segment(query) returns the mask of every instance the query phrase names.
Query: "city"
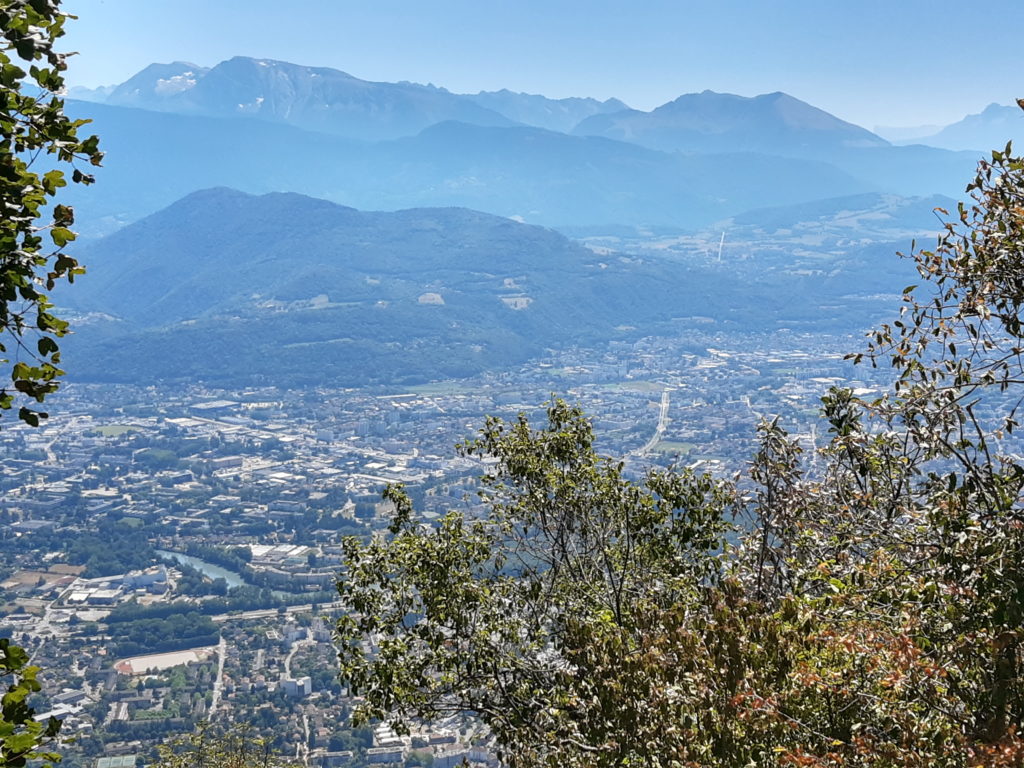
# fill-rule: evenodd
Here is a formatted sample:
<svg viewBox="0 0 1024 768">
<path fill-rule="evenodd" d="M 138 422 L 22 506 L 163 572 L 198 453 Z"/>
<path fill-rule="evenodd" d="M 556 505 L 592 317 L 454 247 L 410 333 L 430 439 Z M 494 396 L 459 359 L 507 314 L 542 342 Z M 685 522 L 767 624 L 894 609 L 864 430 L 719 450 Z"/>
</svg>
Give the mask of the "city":
<svg viewBox="0 0 1024 768">
<path fill-rule="evenodd" d="M 778 333 L 758 338 L 692 328 L 678 339 L 652 337 L 602 350 L 570 348 L 506 373 L 488 373 L 474 380 L 436 382 L 402 391 L 250 389 L 242 392 L 75 385 L 60 394 L 61 418 L 36 429 L 11 427 L 0 438 L 5 454 L 3 568 L 4 623 L 43 667 L 47 711 L 64 721 L 65 763 L 87 765 L 95 757 L 149 759 L 156 744 L 214 716 L 255 725 L 304 764 L 328 766 L 402 761 L 430 753 L 435 765 L 456 764 L 474 748 L 475 760 L 491 760 L 467 721 L 405 738 L 347 727 L 350 703 L 336 677 L 331 626 L 334 581 L 339 577 L 343 536 L 370 537 L 388 525 L 390 508 L 379 497 L 386 483 L 403 483 L 426 522 L 456 508 L 472 515 L 482 511 L 476 481 L 487 466 L 457 453 L 456 444 L 474 436 L 488 413 L 511 419 L 524 412 L 536 427 L 542 424 L 544 402 L 556 395 L 581 404 L 592 418 L 601 453 L 622 457 L 635 477 L 652 465 L 682 464 L 725 475 L 742 468 L 754 450 L 756 423 L 772 414 L 813 448 L 819 399 L 829 386 L 843 384 L 867 399 L 879 392 L 881 373 L 865 365 L 854 369 L 842 358 L 860 338 Z"/>
</svg>

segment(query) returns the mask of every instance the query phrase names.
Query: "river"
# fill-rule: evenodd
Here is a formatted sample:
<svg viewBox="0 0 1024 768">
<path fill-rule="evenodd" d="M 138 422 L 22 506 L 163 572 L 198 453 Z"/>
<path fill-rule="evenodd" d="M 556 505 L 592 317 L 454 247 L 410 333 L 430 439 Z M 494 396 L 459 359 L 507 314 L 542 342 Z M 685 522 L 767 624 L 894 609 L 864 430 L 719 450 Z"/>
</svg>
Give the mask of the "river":
<svg viewBox="0 0 1024 768">
<path fill-rule="evenodd" d="M 201 572 L 206 576 L 212 579 L 223 578 L 230 588 L 248 585 L 243 578 L 235 572 L 186 554 L 157 549 L 155 553 L 161 557 L 172 559 L 180 563 L 185 564 Z"/>
<path fill-rule="evenodd" d="M 250 585 L 238 573 L 187 554 L 157 549 L 156 554 L 164 558 L 172 559 L 180 563 L 188 565 L 212 579 L 223 578 L 229 588 Z M 274 596 L 282 599 L 295 597 L 292 593 L 279 590 L 270 590 Z"/>
</svg>

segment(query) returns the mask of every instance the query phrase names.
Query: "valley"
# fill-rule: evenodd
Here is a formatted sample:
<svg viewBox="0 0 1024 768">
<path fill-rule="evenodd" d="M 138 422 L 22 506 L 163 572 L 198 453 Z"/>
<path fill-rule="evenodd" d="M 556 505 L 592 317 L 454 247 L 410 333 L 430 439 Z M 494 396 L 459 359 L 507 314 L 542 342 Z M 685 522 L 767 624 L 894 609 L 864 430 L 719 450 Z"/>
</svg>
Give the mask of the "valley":
<svg viewBox="0 0 1024 768">
<path fill-rule="evenodd" d="M 993 754 L 1024 755 L 1007 701 L 1024 702 L 1016 643 L 1021 463 L 1011 379 L 998 383 L 992 349 L 1020 362 L 1019 206 L 1008 196 L 1022 164 L 998 153 L 1023 125 L 1018 109 L 998 102 L 953 122 L 928 113 L 919 128 L 899 124 L 896 96 L 858 53 L 880 30 L 786 37 L 817 15 L 751 8 L 691 35 L 692 7 L 672 30 L 637 9 L 589 8 L 569 36 L 543 21 L 560 11 L 516 6 L 530 26 L 508 70 L 497 70 L 505 31 L 481 19 L 510 9 L 310 5 L 289 18 L 261 3 L 225 20 L 223 6 L 108 3 L 75 11 L 107 20 L 83 40 L 83 66 L 101 50 L 120 57 L 118 80 L 64 80 L 65 60 L 47 48 L 74 15 L 40 26 L 61 3 L 2 3 L 5 52 L 27 70 L 5 68 L 1 88 L 16 119 L 3 124 L 2 353 L 13 383 L 0 393 L 0 639 L 40 667 L 35 713 L 61 723 L 53 742 L 66 768 L 277 768 L 457 768 L 619 765 L 867 765 L 873 748 L 890 764 L 931 765 L 933 743 L 979 766 Z M 360 38 L 430 83 L 374 74 Z M 418 56 L 439 40 L 458 64 L 448 88 Z M 110 39 L 121 20 L 142 19 L 152 53 Z M 210 759 L 167 744 L 206 737 L 236 752 Z M 958 227 L 981 227 L 984 236 L 941 245 L 918 266 L 912 257 Z M 567 75 L 548 96 L 523 91 L 535 71 Z M 263 54 L 237 31 L 273 19 Z M 831 77 L 860 96 L 847 101 L 820 87 L 833 55 Z M 967 186 L 982 158 L 1004 175 Z M 663 61 L 621 95 L 615 90 L 648 61 Z M 851 362 L 877 328 L 878 357 Z M 966 300 L 955 289 L 974 269 L 983 274 Z M 948 294 L 916 306 L 937 275 Z M 732 60 L 746 56 L 750 77 L 736 79 Z M 299 33 L 304 64 L 285 60 Z M 874 114 L 888 129 L 853 121 Z"/>
</svg>

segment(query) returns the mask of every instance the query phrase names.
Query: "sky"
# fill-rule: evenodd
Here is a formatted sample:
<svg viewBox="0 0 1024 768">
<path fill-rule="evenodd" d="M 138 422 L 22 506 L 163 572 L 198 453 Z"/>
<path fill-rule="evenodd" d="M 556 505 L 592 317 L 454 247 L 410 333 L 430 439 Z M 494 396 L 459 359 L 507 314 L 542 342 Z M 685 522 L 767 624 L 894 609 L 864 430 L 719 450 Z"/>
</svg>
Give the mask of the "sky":
<svg viewBox="0 0 1024 768">
<path fill-rule="evenodd" d="M 950 124 L 995 102 L 1007 104 L 1024 94 L 1024 49 L 1018 37 L 1024 25 L 1024 0 L 985 0 L 976 3 L 948 0 L 359 0 L 273 0 L 64 0 L 63 9 L 80 17 L 69 24 L 63 48 L 79 52 L 69 65 L 67 84 L 93 87 L 121 82 L 150 63 L 180 60 L 208 66 L 236 55 L 278 59 L 299 64 L 334 67 L 366 80 L 430 82 L 460 93 L 506 88 L 559 98 L 570 96 L 615 97 L 646 111 L 686 93 L 708 89 L 750 95 L 781 90 L 864 127 Z"/>
</svg>

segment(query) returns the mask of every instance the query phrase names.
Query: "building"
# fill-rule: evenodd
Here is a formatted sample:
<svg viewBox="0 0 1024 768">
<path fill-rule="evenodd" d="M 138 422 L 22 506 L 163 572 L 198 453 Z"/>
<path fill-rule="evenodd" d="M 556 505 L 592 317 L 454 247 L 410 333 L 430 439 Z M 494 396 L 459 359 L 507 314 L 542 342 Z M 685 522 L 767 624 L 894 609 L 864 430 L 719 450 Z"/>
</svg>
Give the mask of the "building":
<svg viewBox="0 0 1024 768">
<path fill-rule="evenodd" d="M 297 679 L 288 678 L 281 680 L 281 689 L 285 695 L 291 698 L 304 698 L 312 693 L 311 679 L 308 675 Z"/>
<path fill-rule="evenodd" d="M 167 575 L 167 567 L 161 564 L 141 571 L 131 571 L 125 575 L 123 583 L 126 589 L 153 589 L 157 585 L 162 583 L 166 589 Z M 163 591 L 158 588 L 153 591 Z"/>
<path fill-rule="evenodd" d="M 387 746 L 385 747 L 376 747 L 368 749 L 366 753 L 367 761 L 371 764 L 380 764 L 403 763 L 405 758 L 405 751 L 403 746 Z"/>
<path fill-rule="evenodd" d="M 457 745 L 435 752 L 432 765 L 436 768 L 457 768 L 468 761 L 469 752 L 466 746 L 460 745 Z"/>
<path fill-rule="evenodd" d="M 135 768 L 137 761 L 138 755 L 134 754 L 126 754 L 117 756 L 105 757 L 101 757 L 96 760 L 95 768 Z"/>
</svg>

